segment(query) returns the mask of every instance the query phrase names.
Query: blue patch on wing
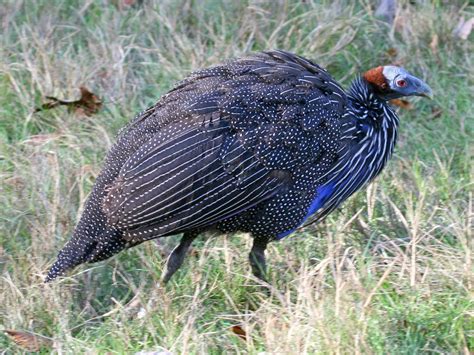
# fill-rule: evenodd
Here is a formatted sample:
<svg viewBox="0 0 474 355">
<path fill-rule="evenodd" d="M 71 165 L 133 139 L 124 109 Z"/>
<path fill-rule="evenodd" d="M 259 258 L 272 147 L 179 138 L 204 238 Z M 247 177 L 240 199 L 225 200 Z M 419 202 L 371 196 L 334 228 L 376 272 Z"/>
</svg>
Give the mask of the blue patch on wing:
<svg viewBox="0 0 474 355">
<path fill-rule="evenodd" d="M 304 218 L 300 225 L 304 223 L 307 219 L 321 208 L 322 208 L 328 199 L 332 196 L 334 189 L 334 183 L 330 183 L 326 185 L 319 186 L 316 191 L 316 197 L 311 204 L 308 209 L 307 214 Z M 299 227 L 297 227 L 290 230 L 280 233 L 276 237 L 276 239 L 279 240 L 287 236 L 295 231 Z"/>
<path fill-rule="evenodd" d="M 297 228 L 294 228 L 292 229 L 278 234 L 275 239 L 278 240 L 279 240 L 285 237 L 294 232 Z"/>
<path fill-rule="evenodd" d="M 308 218 L 320 209 L 331 196 L 334 190 L 334 183 L 329 183 L 329 184 L 318 187 L 316 193 L 316 199 L 314 200 L 313 201 L 308 209 L 308 212 L 304 220 Z"/>
</svg>

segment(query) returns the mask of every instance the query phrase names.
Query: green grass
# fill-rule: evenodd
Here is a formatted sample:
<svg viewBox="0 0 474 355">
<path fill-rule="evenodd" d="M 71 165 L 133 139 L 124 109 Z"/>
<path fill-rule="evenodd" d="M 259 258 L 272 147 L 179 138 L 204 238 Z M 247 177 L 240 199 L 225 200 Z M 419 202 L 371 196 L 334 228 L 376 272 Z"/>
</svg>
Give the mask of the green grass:
<svg viewBox="0 0 474 355">
<path fill-rule="evenodd" d="M 474 352 L 474 330 L 472 208 L 472 148 L 474 105 L 473 37 L 463 41 L 452 35 L 460 17 L 471 18 L 474 10 L 467 2 L 401 1 L 395 26 L 388 25 L 373 17 L 374 1 L 192 1 L 145 1 L 144 6 L 126 7 L 122 1 L 4 1 L 0 13 L 0 263 L 0 327 L 33 332 L 53 339 L 55 353 L 128 353 L 163 349 L 175 353 L 375 353 L 379 354 L 464 353 Z M 160 97 L 190 71 L 251 51 L 278 47 L 312 58 L 346 86 L 363 69 L 395 61 L 427 81 L 435 93 L 435 101 L 411 100 L 415 108 L 401 112 L 400 138 L 394 158 L 381 176 L 367 189 L 360 192 L 320 225 L 310 227 L 269 247 L 268 258 L 273 295 L 267 298 L 250 275 L 247 258 L 251 239 L 244 235 L 200 239 L 182 269 L 166 287 L 159 285 L 164 256 L 153 241 L 130 250 L 107 262 L 79 267 L 71 277 L 45 286 L 42 282 L 47 269 L 72 232 L 82 205 L 99 171 L 105 154 L 121 126 Z M 33 113 L 46 97 L 75 98 L 82 84 L 104 99 L 104 110 L 91 117 L 78 116 L 62 108 Z M 6 337 L 0 336 L 0 348 L 7 353 L 22 351 Z M 230 331 L 232 325 L 240 325 L 248 333 L 245 342 Z M 167 249 L 176 241 L 171 238 L 160 248 Z M 436 47 L 429 46 L 435 36 L 439 39 Z M 397 56 L 386 54 L 393 47 Z"/>
</svg>

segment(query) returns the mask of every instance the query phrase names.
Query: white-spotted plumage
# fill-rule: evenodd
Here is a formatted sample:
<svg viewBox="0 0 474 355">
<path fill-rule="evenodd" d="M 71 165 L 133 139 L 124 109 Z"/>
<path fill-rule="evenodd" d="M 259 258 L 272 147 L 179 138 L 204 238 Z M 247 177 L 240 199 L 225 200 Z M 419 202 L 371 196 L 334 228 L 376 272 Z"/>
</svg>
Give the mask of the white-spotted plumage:
<svg viewBox="0 0 474 355">
<path fill-rule="evenodd" d="M 380 172 L 393 150 L 398 120 L 392 110 L 370 90 L 369 85 L 360 78 L 355 80 L 348 94 L 329 75 L 324 69 L 302 57 L 282 51 L 270 51 L 239 59 L 193 73 L 151 107 L 139 114 L 119 133 L 117 141 L 109 153 L 103 169 L 85 206 L 84 211 L 71 239 L 62 250 L 47 276 L 48 282 L 78 264 L 106 259 L 120 251 L 150 239 L 181 233 L 191 236 L 211 228 L 226 232 L 244 231 L 265 242 L 284 237 L 306 222 L 321 219 Z"/>
</svg>

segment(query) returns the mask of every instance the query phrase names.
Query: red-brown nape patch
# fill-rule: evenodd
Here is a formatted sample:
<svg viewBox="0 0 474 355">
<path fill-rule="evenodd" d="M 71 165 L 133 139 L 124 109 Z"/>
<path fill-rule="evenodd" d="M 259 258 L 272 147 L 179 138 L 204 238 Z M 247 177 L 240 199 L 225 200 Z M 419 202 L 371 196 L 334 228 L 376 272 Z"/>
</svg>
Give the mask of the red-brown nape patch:
<svg viewBox="0 0 474 355">
<path fill-rule="evenodd" d="M 363 76 L 365 80 L 373 85 L 377 88 L 382 91 L 386 90 L 388 87 L 388 85 L 385 78 L 383 74 L 383 66 L 379 66 L 364 72 Z"/>
</svg>

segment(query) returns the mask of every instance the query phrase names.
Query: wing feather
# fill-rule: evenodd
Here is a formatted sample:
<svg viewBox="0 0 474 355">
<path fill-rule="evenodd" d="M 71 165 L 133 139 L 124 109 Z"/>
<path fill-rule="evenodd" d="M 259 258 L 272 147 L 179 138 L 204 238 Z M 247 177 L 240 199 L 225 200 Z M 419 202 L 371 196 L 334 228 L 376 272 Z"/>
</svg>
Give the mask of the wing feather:
<svg viewBox="0 0 474 355">
<path fill-rule="evenodd" d="M 238 146 L 238 142 L 233 142 L 231 152 L 239 152 L 239 155 L 233 154 L 229 164 L 225 164 L 222 148 L 230 126 L 224 121 L 203 129 L 202 126 L 178 133 L 175 138 L 160 142 L 163 132 L 134 153 L 127 161 L 104 200 L 103 209 L 111 226 L 125 231 L 129 239 L 142 240 L 152 235 L 153 237 L 211 225 L 250 208 L 274 195 L 285 182 L 278 179 L 251 153 Z M 231 171 L 225 166 L 232 166 Z"/>
<path fill-rule="evenodd" d="M 156 106 L 156 111 L 147 113 L 147 119 L 134 121 L 129 133 L 144 133 L 152 138 L 140 145 L 124 162 L 118 175 L 110 186 L 103 203 L 103 210 L 110 225 L 124 232 L 125 237 L 137 241 L 199 228 L 209 227 L 245 211 L 273 197 L 284 189 L 291 188 L 293 173 L 303 171 L 313 164 L 319 164 L 321 156 L 336 149 L 338 136 L 337 122 L 345 104 L 345 93 L 322 68 L 303 58 L 281 51 L 273 51 L 231 62 L 228 66 L 210 68 L 194 73 L 163 98 Z M 321 166 L 321 175 L 330 166 Z"/>
</svg>

